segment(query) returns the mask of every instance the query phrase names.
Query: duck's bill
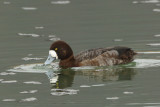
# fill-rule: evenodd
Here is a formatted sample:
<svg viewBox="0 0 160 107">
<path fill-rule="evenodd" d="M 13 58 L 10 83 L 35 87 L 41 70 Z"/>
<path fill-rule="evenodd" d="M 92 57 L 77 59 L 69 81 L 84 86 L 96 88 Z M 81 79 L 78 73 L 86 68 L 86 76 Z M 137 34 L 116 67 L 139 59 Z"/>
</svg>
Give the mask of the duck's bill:
<svg viewBox="0 0 160 107">
<path fill-rule="evenodd" d="M 44 64 L 45 65 L 51 64 L 56 58 L 51 56 L 50 53 L 47 59 Z"/>
</svg>

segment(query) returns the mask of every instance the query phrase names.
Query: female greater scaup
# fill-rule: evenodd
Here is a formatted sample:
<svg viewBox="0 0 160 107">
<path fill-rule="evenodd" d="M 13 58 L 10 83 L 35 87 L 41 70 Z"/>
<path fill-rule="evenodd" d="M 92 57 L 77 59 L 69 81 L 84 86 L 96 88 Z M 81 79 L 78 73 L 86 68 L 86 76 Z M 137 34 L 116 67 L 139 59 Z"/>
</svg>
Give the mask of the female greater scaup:
<svg viewBox="0 0 160 107">
<path fill-rule="evenodd" d="M 51 46 L 49 51 L 49 55 L 47 59 L 44 64 L 46 65 L 51 63 L 53 60 L 60 59 L 60 61 L 59 66 L 63 68 L 75 67 L 84 66 L 109 66 L 121 64 L 125 64 L 130 62 L 133 61 L 135 53 L 131 48 L 126 47 L 122 47 L 118 46 L 116 47 L 102 48 L 92 49 L 85 51 L 81 52 L 75 56 L 74 57 L 73 52 L 71 48 L 66 42 L 62 41 L 55 41 Z"/>
</svg>

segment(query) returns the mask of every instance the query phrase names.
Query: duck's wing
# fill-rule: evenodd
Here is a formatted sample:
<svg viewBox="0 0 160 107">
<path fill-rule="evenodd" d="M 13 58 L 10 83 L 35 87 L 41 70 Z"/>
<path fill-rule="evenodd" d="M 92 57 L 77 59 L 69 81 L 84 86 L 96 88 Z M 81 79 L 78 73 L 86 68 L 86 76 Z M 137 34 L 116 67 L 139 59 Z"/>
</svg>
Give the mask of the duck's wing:
<svg viewBox="0 0 160 107">
<path fill-rule="evenodd" d="M 124 64 L 125 63 L 130 62 L 133 60 L 133 56 L 136 54 L 132 49 L 127 47 L 122 47 L 118 46 L 116 47 L 102 48 L 92 49 L 80 52 L 80 53 L 75 56 L 75 59 L 79 62 L 81 62 L 87 60 L 91 60 L 96 58 L 98 60 L 96 57 L 102 56 L 103 57 L 106 59 L 113 59 L 113 58 L 118 60 L 122 60 Z"/>
<path fill-rule="evenodd" d="M 92 59 L 100 55 L 106 51 L 104 48 L 95 48 L 97 49 L 92 49 L 86 50 L 81 52 L 75 56 L 75 59 L 79 62 L 90 59 Z"/>
</svg>

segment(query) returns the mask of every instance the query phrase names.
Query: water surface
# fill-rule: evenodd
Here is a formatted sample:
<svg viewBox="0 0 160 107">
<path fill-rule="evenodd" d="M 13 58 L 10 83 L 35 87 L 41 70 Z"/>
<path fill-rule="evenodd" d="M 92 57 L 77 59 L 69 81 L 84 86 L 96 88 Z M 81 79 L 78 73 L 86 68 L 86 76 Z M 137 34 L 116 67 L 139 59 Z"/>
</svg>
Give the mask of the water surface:
<svg viewBox="0 0 160 107">
<path fill-rule="evenodd" d="M 0 30 L 1 28 L 0 37 L 0 106 L 5 107 L 54 107 L 69 107 L 73 106 L 82 107 L 82 106 L 87 107 L 91 106 L 94 107 L 155 107 L 160 106 L 159 81 L 160 58 L 160 54 L 155 54 L 155 51 L 159 51 L 160 36 L 160 15 L 159 11 L 160 7 L 160 0 L 129 0 L 125 1 L 119 0 L 68 0 L 48 0 L 42 1 L 24 0 L 18 1 L 20 0 L 0 0 Z M 137 51 L 141 51 L 142 53 L 136 56 L 136 60 L 130 64 L 126 65 L 110 67 L 95 67 L 73 68 L 65 70 L 58 69 L 58 62 L 53 63 L 54 67 L 45 67 L 41 66 L 47 57 L 49 47 L 55 40 L 64 40 L 70 44 L 75 54 L 83 50 L 93 48 L 114 46 L 118 45 L 130 47 Z M 147 55 L 144 51 L 150 52 Z"/>
</svg>

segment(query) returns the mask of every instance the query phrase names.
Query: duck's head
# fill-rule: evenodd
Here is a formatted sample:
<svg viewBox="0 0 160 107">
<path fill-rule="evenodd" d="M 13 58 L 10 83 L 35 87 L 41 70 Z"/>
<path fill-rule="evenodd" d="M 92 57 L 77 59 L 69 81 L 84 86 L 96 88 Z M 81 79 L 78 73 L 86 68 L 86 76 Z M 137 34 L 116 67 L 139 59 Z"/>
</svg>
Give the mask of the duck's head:
<svg viewBox="0 0 160 107">
<path fill-rule="evenodd" d="M 64 60 L 68 58 L 73 55 L 73 52 L 71 48 L 66 42 L 62 41 L 58 41 L 54 42 L 51 46 L 49 51 L 49 55 L 47 59 L 44 64 L 46 65 L 51 64 L 51 62 L 57 59 Z"/>
</svg>

